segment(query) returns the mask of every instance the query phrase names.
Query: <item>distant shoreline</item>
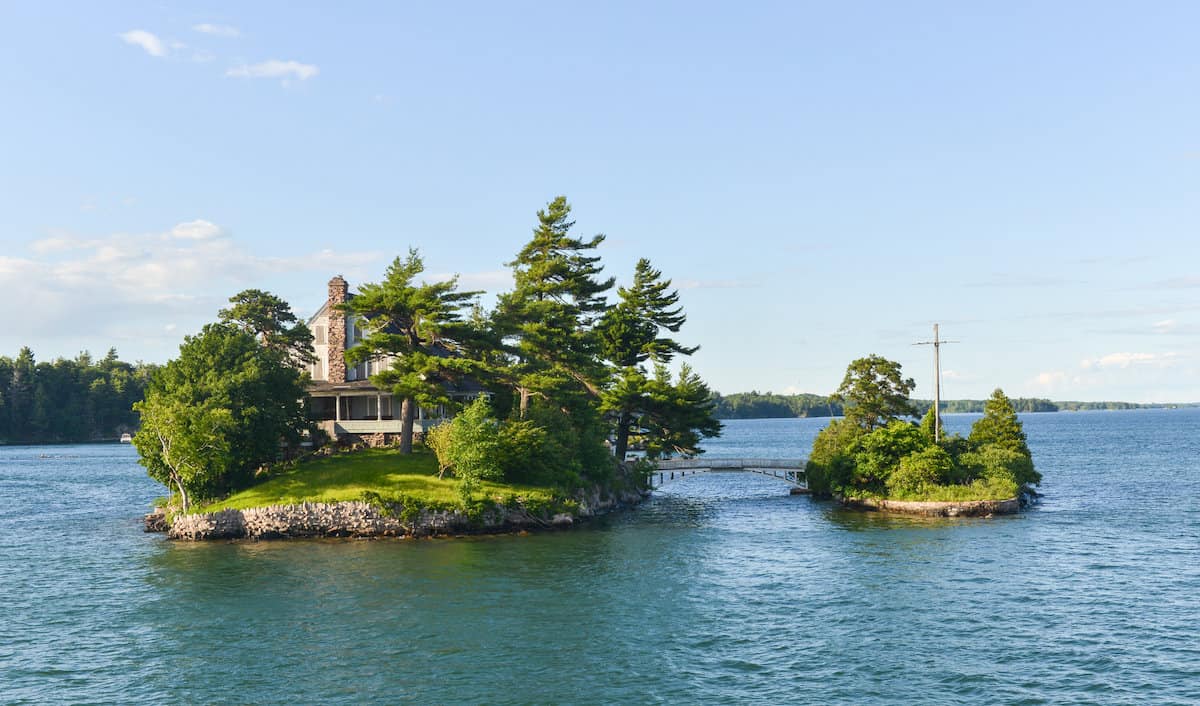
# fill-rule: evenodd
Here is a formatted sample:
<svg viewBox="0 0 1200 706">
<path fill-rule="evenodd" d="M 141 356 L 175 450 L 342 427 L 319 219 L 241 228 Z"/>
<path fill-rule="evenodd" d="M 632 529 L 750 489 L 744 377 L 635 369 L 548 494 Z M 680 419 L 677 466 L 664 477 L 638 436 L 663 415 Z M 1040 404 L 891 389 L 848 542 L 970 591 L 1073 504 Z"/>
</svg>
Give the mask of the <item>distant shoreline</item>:
<svg viewBox="0 0 1200 706">
<path fill-rule="evenodd" d="M 782 418 L 831 418 L 844 416 L 842 406 L 826 397 L 811 394 L 781 395 L 751 392 L 716 396 L 717 418 L 723 420 Z M 1038 398 L 1017 398 L 1011 401 L 1019 414 L 1061 412 L 1141 410 L 1152 409 L 1183 409 L 1200 407 L 1200 403 L 1133 403 L 1113 401 L 1086 402 L 1076 401 L 1054 401 Z M 942 401 L 942 415 L 982 413 L 985 400 L 960 399 Z M 931 400 L 911 400 L 917 408 L 917 417 L 923 416 L 932 406 Z"/>
</svg>

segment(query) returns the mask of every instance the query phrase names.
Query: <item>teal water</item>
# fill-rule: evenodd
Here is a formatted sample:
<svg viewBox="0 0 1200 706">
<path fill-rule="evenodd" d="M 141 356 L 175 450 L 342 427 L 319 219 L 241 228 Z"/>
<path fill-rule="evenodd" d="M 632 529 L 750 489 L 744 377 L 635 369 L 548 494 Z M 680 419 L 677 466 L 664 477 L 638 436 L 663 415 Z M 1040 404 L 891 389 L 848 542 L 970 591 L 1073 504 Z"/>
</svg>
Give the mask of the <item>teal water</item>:
<svg viewBox="0 0 1200 706">
<path fill-rule="evenodd" d="M 1046 479 L 1042 506 L 1018 516 L 988 520 L 928 521 L 856 513 L 791 495 L 777 481 L 748 474 L 700 475 L 667 486 L 643 507 L 580 531 L 477 539 L 176 544 L 141 532 L 139 515 L 161 490 L 143 475 L 129 446 L 0 447 L 0 703 L 881 703 L 1198 703 L 1200 695 L 1200 410 L 1024 415 L 1031 448 Z M 733 421 L 709 452 L 727 456 L 803 456 L 824 420 Z M 971 416 L 950 416 L 949 428 L 965 431 Z"/>
</svg>

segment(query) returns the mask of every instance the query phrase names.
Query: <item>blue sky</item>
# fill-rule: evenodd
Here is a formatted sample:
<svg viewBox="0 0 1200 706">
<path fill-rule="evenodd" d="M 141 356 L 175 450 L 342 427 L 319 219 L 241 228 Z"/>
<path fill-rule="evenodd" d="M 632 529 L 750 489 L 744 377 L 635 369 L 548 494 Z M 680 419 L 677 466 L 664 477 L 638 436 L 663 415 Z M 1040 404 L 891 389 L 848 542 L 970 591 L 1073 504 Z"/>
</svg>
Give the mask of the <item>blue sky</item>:
<svg viewBox="0 0 1200 706">
<path fill-rule="evenodd" d="M 434 276 L 461 272 L 464 285 L 496 292 L 509 282 L 504 265 L 528 238 L 536 210 L 558 193 L 572 200 L 580 234 L 604 232 L 607 270 L 624 282 L 645 255 L 679 286 L 690 318 L 681 338 L 703 346 L 692 362 L 716 389 L 830 392 L 852 358 L 875 352 L 900 361 L 930 396 L 930 350 L 912 347 L 940 320 L 944 336 L 962 341 L 943 350 L 945 396 L 980 398 L 999 385 L 1012 395 L 1141 401 L 1200 401 L 1200 56 L 1195 39 L 1200 7 L 1192 3 L 625 3 L 385 3 L 142 3 L 111 6 L 45 2 L 0 5 L 5 35 L 0 51 L 0 285 L 9 298 L 0 322 L 0 355 L 29 344 L 41 359 L 116 346 L 124 358 L 163 362 L 235 292 L 250 286 L 276 291 L 306 315 L 322 303 L 326 280 L 340 272 L 353 283 L 378 279 L 390 258 L 416 245 Z"/>
</svg>

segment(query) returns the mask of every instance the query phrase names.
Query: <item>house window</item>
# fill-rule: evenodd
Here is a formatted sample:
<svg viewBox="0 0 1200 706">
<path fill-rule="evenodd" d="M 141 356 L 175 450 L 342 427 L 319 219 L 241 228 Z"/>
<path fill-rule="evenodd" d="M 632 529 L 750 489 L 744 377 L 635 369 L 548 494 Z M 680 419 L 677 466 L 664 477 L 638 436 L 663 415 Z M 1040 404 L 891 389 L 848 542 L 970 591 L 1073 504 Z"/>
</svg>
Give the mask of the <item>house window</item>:
<svg viewBox="0 0 1200 706">
<path fill-rule="evenodd" d="M 326 344 L 326 326 L 316 326 L 314 332 L 314 344 Z"/>
</svg>

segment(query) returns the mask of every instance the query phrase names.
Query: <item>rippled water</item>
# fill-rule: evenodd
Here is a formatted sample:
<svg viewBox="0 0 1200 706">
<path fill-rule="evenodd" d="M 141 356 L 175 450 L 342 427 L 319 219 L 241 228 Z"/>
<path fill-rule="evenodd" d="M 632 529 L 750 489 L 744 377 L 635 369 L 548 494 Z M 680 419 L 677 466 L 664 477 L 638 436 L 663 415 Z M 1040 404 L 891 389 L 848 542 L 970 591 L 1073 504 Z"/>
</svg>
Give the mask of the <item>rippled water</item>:
<svg viewBox="0 0 1200 706">
<path fill-rule="evenodd" d="M 1024 419 L 1047 496 L 1036 511 L 992 520 L 921 520 L 855 513 L 792 495 L 777 481 L 747 474 L 706 474 L 668 485 L 641 509 L 576 532 L 475 539 L 177 544 L 140 532 L 139 515 L 161 490 L 143 475 L 129 446 L 0 447 L 0 702 L 357 703 L 366 701 L 528 703 L 1196 703 L 1200 696 L 1200 410 L 1025 415 Z M 824 420 L 731 421 L 712 455 L 802 457 Z M 948 427 L 965 431 L 971 417 L 950 416 Z"/>
</svg>

